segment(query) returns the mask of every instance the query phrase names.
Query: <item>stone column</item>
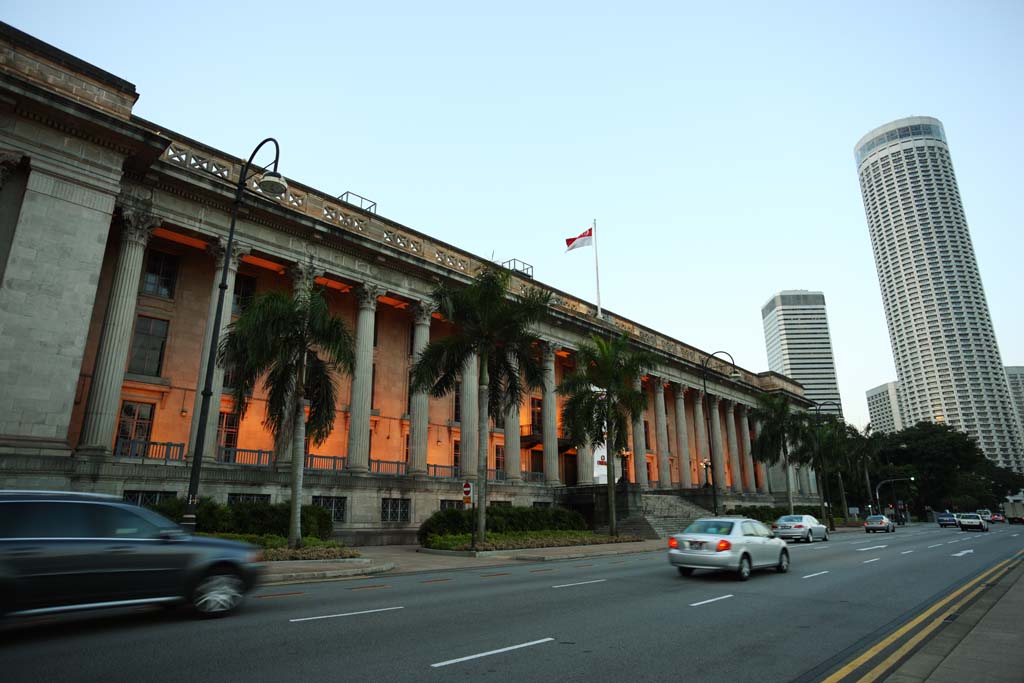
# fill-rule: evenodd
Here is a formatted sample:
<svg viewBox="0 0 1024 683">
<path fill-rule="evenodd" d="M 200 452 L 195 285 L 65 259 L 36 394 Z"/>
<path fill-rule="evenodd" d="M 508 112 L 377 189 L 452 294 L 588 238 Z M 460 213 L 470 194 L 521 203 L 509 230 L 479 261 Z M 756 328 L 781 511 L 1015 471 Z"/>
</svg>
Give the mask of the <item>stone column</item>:
<svg viewBox="0 0 1024 683">
<path fill-rule="evenodd" d="M 410 403 L 410 458 L 407 473 L 414 476 L 427 476 L 427 456 L 429 420 L 429 396 L 426 389 L 412 393 Z M 432 308 L 428 302 L 418 302 L 412 306 L 413 322 L 413 357 L 416 361 L 429 342 Z"/>
<path fill-rule="evenodd" d="M 207 251 L 215 257 L 215 267 L 213 275 L 211 293 L 200 356 L 199 372 L 195 392 L 189 441 L 189 456 L 194 455 L 199 414 L 201 409 L 202 397 L 201 393 L 205 383 L 208 355 L 220 286 L 221 274 L 226 256 L 226 240 L 218 239 L 207 247 Z M 205 434 L 203 459 L 207 462 L 215 461 L 217 452 L 217 431 L 221 398 L 223 391 L 224 368 L 215 363 L 213 378 L 210 411 Z M 250 250 L 236 242 L 233 245 L 233 253 L 228 261 L 228 271 L 219 339 L 223 340 L 232 317 L 233 293 L 240 260 Z"/>
<path fill-rule="evenodd" d="M 710 455 L 708 449 L 708 440 L 706 419 L 704 413 L 705 394 L 699 390 L 692 390 L 695 396 L 694 407 L 694 420 L 696 440 L 696 451 L 698 462 L 698 473 L 699 483 L 703 485 L 708 483 L 707 471 L 704 465 L 704 459 L 710 459 Z"/>
<path fill-rule="evenodd" d="M 577 449 L 577 461 L 578 485 L 592 485 L 594 482 L 594 465 L 593 452 L 589 440 L 588 443 L 582 446 Z"/>
<path fill-rule="evenodd" d="M 366 473 L 369 468 L 369 434 L 372 397 L 373 339 L 374 320 L 379 296 L 385 293 L 383 289 L 371 284 L 365 283 L 355 289 L 358 305 L 358 309 L 355 334 L 355 358 L 351 389 L 348 447 L 346 469 L 358 473 Z"/>
<path fill-rule="evenodd" d="M 719 397 L 712 395 L 708 395 L 708 410 L 711 420 L 711 441 L 712 451 L 711 455 L 713 484 L 719 492 L 724 492 L 726 488 L 725 472 L 721 426 L 721 421 L 718 407 L 719 403 Z"/>
<path fill-rule="evenodd" d="M 543 366 L 542 429 L 545 481 L 548 486 L 560 486 L 558 445 L 557 424 L 557 401 L 555 389 L 555 348 L 553 344 L 545 343 L 542 354 Z"/>
<path fill-rule="evenodd" d="M 520 414 L 520 403 L 510 407 L 505 417 L 504 438 L 506 470 L 506 481 L 521 481 Z M 511 357 L 510 361 L 518 371 L 518 365 L 515 359 Z"/>
<path fill-rule="evenodd" d="M 664 381 L 658 377 L 653 377 L 655 401 L 655 417 L 656 441 L 659 475 L 658 489 L 668 489 L 672 487 L 667 425 L 667 417 L 664 394 Z"/>
<path fill-rule="evenodd" d="M 478 399 L 479 365 L 477 356 L 473 354 L 465 362 L 461 372 L 460 393 L 460 447 L 461 461 L 460 465 L 461 475 L 464 479 L 476 480 L 477 476 L 478 444 L 478 426 L 479 412 Z"/>
<path fill-rule="evenodd" d="M 105 318 L 86 410 L 80 442 L 83 448 L 104 453 L 110 452 L 118 422 L 121 394 L 135 319 L 139 284 L 146 246 L 151 233 L 160 223 L 160 219 L 143 209 L 124 208 L 119 254 Z"/>
<path fill-rule="evenodd" d="M 750 428 L 748 415 L 749 409 L 747 406 L 741 406 L 740 433 L 742 450 L 743 454 L 744 471 L 747 477 L 744 488 L 744 492 L 753 493 L 757 492 L 757 484 L 754 464 L 752 456 L 750 433 Z"/>
<path fill-rule="evenodd" d="M 726 430 L 727 442 L 729 450 L 729 460 L 732 479 L 731 490 L 736 493 L 743 492 L 741 462 L 738 446 L 738 441 L 736 431 L 735 408 L 735 402 L 730 400 L 726 402 Z"/>
<path fill-rule="evenodd" d="M 646 449 L 646 441 L 643 428 L 643 413 L 633 416 L 632 426 L 633 438 L 633 449 L 634 483 L 638 484 L 642 489 L 649 489 L 647 473 Z M 634 378 L 633 387 L 635 391 L 642 391 L 642 382 L 640 377 Z"/>
<path fill-rule="evenodd" d="M 691 459 L 689 447 L 689 438 L 686 419 L 685 396 L 687 389 L 684 385 L 678 384 L 674 386 L 675 399 L 676 451 L 681 471 L 680 488 L 691 488 L 693 485 L 691 473 Z"/>
</svg>

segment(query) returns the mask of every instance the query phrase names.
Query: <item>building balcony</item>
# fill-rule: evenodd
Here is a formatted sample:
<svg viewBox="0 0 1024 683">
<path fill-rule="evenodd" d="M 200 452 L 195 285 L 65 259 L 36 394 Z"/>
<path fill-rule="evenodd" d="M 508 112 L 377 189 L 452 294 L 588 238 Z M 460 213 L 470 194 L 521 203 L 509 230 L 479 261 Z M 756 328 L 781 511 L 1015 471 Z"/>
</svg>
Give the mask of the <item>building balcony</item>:
<svg viewBox="0 0 1024 683">
<path fill-rule="evenodd" d="M 333 456 L 314 454 L 306 454 L 304 464 L 304 469 L 317 472 L 334 471 L 342 471 L 346 468 L 347 458 L 343 456 Z"/>
<path fill-rule="evenodd" d="M 186 462 L 185 443 L 158 442 L 139 440 L 132 440 L 119 438 L 116 442 L 114 452 L 114 457 L 137 459 L 148 462 L 160 462 L 165 464 L 169 462 Z"/>
<path fill-rule="evenodd" d="M 248 467 L 253 467 L 268 468 L 274 464 L 274 457 L 273 452 L 268 450 L 248 449 L 220 446 L 217 450 L 216 461 L 220 463 L 230 464 Z"/>
</svg>

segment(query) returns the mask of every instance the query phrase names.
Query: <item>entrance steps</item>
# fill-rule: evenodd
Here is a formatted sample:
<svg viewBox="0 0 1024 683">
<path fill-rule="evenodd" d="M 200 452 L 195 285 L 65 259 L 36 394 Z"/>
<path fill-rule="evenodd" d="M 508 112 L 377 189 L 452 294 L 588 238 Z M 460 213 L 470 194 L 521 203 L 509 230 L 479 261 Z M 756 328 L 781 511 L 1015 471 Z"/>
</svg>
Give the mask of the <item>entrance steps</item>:
<svg viewBox="0 0 1024 683">
<path fill-rule="evenodd" d="M 639 536 L 644 539 L 661 539 L 680 532 L 697 518 L 713 516 L 711 512 L 681 497 L 663 494 L 641 494 L 642 503 L 640 511 L 620 520 L 618 524 L 619 534 Z M 608 528 L 598 529 L 599 533 L 607 533 Z"/>
</svg>

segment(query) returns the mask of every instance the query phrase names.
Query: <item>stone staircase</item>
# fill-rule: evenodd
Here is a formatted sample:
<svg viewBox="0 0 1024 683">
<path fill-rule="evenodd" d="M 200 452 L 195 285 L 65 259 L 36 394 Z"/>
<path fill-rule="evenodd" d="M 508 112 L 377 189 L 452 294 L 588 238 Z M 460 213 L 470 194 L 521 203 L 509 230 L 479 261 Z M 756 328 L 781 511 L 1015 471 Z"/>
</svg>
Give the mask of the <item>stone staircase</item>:
<svg viewBox="0 0 1024 683">
<path fill-rule="evenodd" d="M 678 496 L 659 494 L 643 494 L 641 512 L 619 520 L 618 529 L 620 534 L 638 536 L 645 539 L 655 539 L 664 538 L 682 531 L 693 521 L 699 518 L 712 516 L 711 512 Z M 607 527 L 597 531 L 607 533 Z"/>
</svg>

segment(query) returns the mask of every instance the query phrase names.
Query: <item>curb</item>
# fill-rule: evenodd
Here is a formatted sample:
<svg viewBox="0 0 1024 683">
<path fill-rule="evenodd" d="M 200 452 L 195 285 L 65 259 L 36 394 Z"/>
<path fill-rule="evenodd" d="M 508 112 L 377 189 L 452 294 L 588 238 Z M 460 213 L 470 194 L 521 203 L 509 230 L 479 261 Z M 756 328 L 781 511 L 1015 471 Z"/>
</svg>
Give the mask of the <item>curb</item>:
<svg viewBox="0 0 1024 683">
<path fill-rule="evenodd" d="M 394 564 L 390 562 L 380 564 L 346 569 L 325 570 L 312 572 L 274 573 L 266 574 L 261 582 L 263 586 L 289 582 L 308 582 L 327 579 L 350 577 L 356 577 L 386 572 L 394 569 Z"/>
</svg>

